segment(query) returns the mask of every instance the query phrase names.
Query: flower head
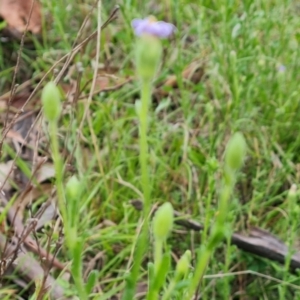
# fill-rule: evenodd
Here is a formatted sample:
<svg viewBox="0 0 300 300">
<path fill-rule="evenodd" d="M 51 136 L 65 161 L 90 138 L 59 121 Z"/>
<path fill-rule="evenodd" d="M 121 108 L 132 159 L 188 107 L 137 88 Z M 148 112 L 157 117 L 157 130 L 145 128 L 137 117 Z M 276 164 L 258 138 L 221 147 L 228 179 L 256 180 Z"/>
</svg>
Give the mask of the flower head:
<svg viewBox="0 0 300 300">
<path fill-rule="evenodd" d="M 154 17 L 150 17 L 143 19 L 134 19 L 131 24 L 133 28 L 136 35 L 139 36 L 146 34 L 152 35 L 161 38 L 166 38 L 170 36 L 175 30 L 175 26 L 173 24 L 162 21 L 157 21 Z"/>
<path fill-rule="evenodd" d="M 168 202 L 166 202 L 158 208 L 153 219 L 153 234 L 155 239 L 163 241 L 167 239 L 168 236 L 172 229 L 174 220 L 174 214 L 172 205 Z"/>
<path fill-rule="evenodd" d="M 241 168 L 244 162 L 246 151 L 247 145 L 246 147 L 246 142 L 242 133 L 238 132 L 236 132 L 230 139 L 227 144 L 225 154 L 225 161 L 226 165 L 230 170 L 235 171 L 236 171 Z"/>
<path fill-rule="evenodd" d="M 44 115 L 47 120 L 51 122 L 56 122 L 59 118 L 62 109 L 60 92 L 58 88 L 55 83 L 51 81 L 47 83 L 43 89 L 41 98 L 42 100 Z"/>
<path fill-rule="evenodd" d="M 283 73 L 286 71 L 286 66 L 282 64 L 277 67 L 278 72 Z"/>
</svg>

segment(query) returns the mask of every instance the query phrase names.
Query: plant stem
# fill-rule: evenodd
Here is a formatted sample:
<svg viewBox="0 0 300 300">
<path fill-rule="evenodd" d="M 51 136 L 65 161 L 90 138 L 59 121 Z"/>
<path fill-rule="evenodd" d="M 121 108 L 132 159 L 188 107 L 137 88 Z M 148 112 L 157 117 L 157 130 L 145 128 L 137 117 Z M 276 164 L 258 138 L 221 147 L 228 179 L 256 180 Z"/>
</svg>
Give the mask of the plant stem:
<svg viewBox="0 0 300 300">
<path fill-rule="evenodd" d="M 77 290 L 80 299 L 85 300 L 89 299 L 88 298 L 85 287 L 82 275 L 82 262 L 81 257 L 83 250 L 83 242 L 78 239 L 75 243 L 76 243 L 71 250 L 73 255 L 73 260 L 72 264 L 71 271 Z"/>
<path fill-rule="evenodd" d="M 54 163 L 55 172 L 56 180 L 56 184 L 58 204 L 59 209 L 62 216 L 65 236 L 65 242 L 68 249 L 73 256 L 75 242 L 71 239 L 74 235 L 72 234 L 70 225 L 67 218 L 67 212 L 65 194 L 63 183 L 63 165 L 61 156 L 59 150 L 59 144 L 57 136 L 58 130 L 56 121 L 51 121 L 49 125 L 50 136 L 52 149 L 52 156 Z M 84 285 L 81 272 L 82 268 L 82 262 L 79 257 L 79 260 L 73 261 L 72 272 L 77 291 L 81 299 L 83 300 L 87 299 L 87 297 L 84 289 Z"/>
<path fill-rule="evenodd" d="M 160 239 L 156 239 L 155 241 L 154 250 L 154 259 L 155 271 L 156 275 L 160 267 L 162 259 L 162 251 L 163 245 L 161 240 Z"/>
<path fill-rule="evenodd" d="M 154 268 L 155 272 L 154 276 L 158 276 L 158 273 L 162 262 L 163 246 L 162 240 L 158 239 L 155 239 L 154 252 Z M 158 298 L 159 289 L 158 291 L 155 287 L 150 287 L 150 289 L 148 289 L 147 300 L 157 300 Z"/>
<path fill-rule="evenodd" d="M 167 290 L 164 294 L 162 298 L 162 300 L 168 300 L 171 296 L 175 287 L 176 283 L 177 282 L 173 279 L 170 283 Z"/>
<path fill-rule="evenodd" d="M 214 249 L 210 249 L 206 246 L 202 246 L 204 247 L 199 251 L 198 260 L 193 278 L 191 279 L 191 283 L 189 287 L 187 299 L 192 299 L 193 295 L 194 295 L 201 280 L 203 276 L 211 255 L 212 255 Z"/>
<path fill-rule="evenodd" d="M 142 81 L 141 94 L 141 109 L 139 113 L 139 137 L 140 154 L 141 178 L 141 183 L 143 191 L 144 201 L 144 205 L 143 214 L 144 222 L 142 226 L 141 233 L 138 239 L 137 246 L 134 259 L 134 263 L 131 272 L 130 276 L 127 281 L 127 286 L 123 295 L 123 300 L 132 300 L 134 297 L 135 289 L 139 274 L 139 269 L 142 262 L 143 256 L 147 248 L 148 240 L 148 229 L 149 225 L 148 217 L 151 209 L 150 188 L 149 170 L 148 169 L 149 159 L 147 135 L 148 121 L 148 117 L 149 105 L 151 97 L 151 90 L 152 84 L 150 80 L 148 81 Z"/>
<path fill-rule="evenodd" d="M 150 198 L 150 185 L 148 165 L 149 163 L 149 158 L 147 137 L 148 121 L 148 116 L 149 106 L 151 94 L 151 82 L 143 81 L 142 86 L 141 101 L 142 103 L 140 115 L 140 154 L 141 174 L 141 178 L 144 197 L 144 220 L 145 218 L 144 228 L 146 227 L 146 223 L 148 219 L 148 216 L 150 212 L 151 199 Z"/>
<path fill-rule="evenodd" d="M 211 235 L 208 239 L 207 244 L 200 249 L 196 266 L 193 278 L 189 287 L 188 294 L 188 299 L 192 298 L 192 297 L 196 291 L 199 284 L 204 274 L 206 267 L 209 262 L 210 258 L 221 239 L 224 235 L 224 227 L 226 223 L 226 219 L 228 207 L 228 203 L 229 199 L 231 193 L 234 180 L 230 180 L 226 182 L 224 179 L 224 183 L 220 195 L 219 207 L 217 219 L 214 227 L 212 231 Z"/>
</svg>

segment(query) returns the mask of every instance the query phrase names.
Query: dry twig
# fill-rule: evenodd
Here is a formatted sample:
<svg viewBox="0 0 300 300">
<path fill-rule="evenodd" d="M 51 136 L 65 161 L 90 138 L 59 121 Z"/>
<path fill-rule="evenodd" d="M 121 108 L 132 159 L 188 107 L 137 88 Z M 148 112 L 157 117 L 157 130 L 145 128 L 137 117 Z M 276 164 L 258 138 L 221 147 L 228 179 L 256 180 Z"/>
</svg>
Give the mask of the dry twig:
<svg viewBox="0 0 300 300">
<path fill-rule="evenodd" d="M 253 227 L 249 229 L 247 234 L 239 232 L 233 233 L 231 240 L 232 244 L 237 246 L 240 249 L 246 252 L 284 264 L 287 256 L 289 252 L 287 247 L 284 242 L 279 239 L 267 231 L 263 229 Z M 203 225 L 192 219 L 188 216 L 182 214 L 174 210 L 174 215 L 176 218 L 175 222 L 179 225 L 191 230 L 200 231 L 204 229 Z M 300 267 L 300 252 L 294 250 L 294 254 L 291 259 L 290 266 L 291 270 L 293 271 Z M 142 201 L 138 200 L 134 200 L 130 202 L 134 207 L 136 209 L 140 211 L 143 207 Z"/>
</svg>

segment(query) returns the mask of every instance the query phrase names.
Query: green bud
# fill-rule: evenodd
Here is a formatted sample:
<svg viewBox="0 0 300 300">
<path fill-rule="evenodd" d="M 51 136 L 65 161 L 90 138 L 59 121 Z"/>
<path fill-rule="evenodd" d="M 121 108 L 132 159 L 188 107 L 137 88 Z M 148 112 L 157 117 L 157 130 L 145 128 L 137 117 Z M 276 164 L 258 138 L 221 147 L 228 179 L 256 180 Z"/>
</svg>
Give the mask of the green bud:
<svg viewBox="0 0 300 300">
<path fill-rule="evenodd" d="M 168 235 L 172 229 L 173 225 L 174 214 L 172 205 L 168 202 L 165 203 L 159 207 L 153 219 L 153 231 L 154 237 L 155 239 L 164 240 L 168 237 Z"/>
<path fill-rule="evenodd" d="M 241 168 L 244 162 L 246 151 L 246 143 L 242 133 L 238 132 L 237 131 L 230 139 L 227 144 L 225 154 L 225 165 L 233 171 L 235 171 Z"/>
<path fill-rule="evenodd" d="M 44 111 L 45 118 L 49 121 L 52 122 L 57 121 L 61 113 L 62 108 L 61 101 L 61 97 L 60 92 L 58 88 L 55 84 L 54 82 L 48 82 L 43 89 L 41 97 Z"/>
<path fill-rule="evenodd" d="M 161 41 L 157 37 L 149 35 L 142 35 L 138 40 L 136 46 L 136 64 L 137 72 L 140 78 L 145 81 L 149 81 L 153 79 L 157 70 L 162 54 L 162 48 Z"/>
<path fill-rule="evenodd" d="M 74 174 L 69 180 L 66 185 L 66 193 L 67 199 L 76 199 L 78 196 L 80 192 L 81 186 L 80 188 L 80 183 L 76 176 Z"/>
<path fill-rule="evenodd" d="M 72 176 L 69 180 L 66 185 L 66 195 L 67 221 L 68 223 L 70 228 L 73 228 L 76 232 L 77 225 L 78 227 L 79 213 L 79 203 L 81 190 L 81 186 L 79 181 L 76 176 Z"/>
<path fill-rule="evenodd" d="M 189 250 L 187 250 L 181 257 L 177 263 L 176 268 L 176 278 L 181 279 L 181 278 L 186 276 L 188 272 L 190 264 L 191 258 L 191 251 Z"/>
</svg>

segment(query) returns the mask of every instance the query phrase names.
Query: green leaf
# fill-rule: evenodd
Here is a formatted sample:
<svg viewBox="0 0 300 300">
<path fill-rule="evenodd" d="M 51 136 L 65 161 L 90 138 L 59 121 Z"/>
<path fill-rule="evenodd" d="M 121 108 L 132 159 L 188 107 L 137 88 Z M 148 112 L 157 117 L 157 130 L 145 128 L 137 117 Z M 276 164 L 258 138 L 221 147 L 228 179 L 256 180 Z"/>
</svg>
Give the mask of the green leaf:
<svg viewBox="0 0 300 300">
<path fill-rule="evenodd" d="M 87 281 L 86 285 L 85 286 L 86 294 L 89 295 L 92 291 L 95 285 L 97 277 L 98 277 L 99 272 L 96 270 L 92 270 L 89 275 Z"/>
</svg>

